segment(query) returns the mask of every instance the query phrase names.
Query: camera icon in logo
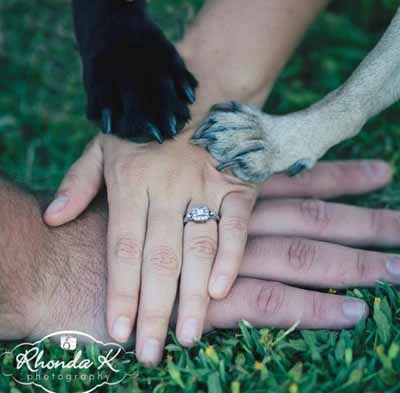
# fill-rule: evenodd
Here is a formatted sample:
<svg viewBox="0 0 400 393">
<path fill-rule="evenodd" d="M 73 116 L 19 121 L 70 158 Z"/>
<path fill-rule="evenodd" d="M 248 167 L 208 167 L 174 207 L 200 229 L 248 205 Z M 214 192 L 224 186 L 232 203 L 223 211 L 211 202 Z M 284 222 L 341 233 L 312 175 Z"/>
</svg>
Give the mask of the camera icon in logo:
<svg viewBox="0 0 400 393">
<path fill-rule="evenodd" d="M 70 336 L 61 336 L 60 340 L 60 344 L 61 348 L 65 350 L 72 351 L 76 349 L 77 345 L 77 338 Z"/>
</svg>

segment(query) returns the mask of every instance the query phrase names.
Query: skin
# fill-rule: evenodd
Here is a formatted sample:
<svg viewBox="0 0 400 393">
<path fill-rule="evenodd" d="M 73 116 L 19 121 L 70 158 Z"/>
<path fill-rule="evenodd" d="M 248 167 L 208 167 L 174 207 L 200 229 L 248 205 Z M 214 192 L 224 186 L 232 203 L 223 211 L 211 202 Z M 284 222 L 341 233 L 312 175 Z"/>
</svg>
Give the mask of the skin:
<svg viewBox="0 0 400 393">
<path fill-rule="evenodd" d="M 215 171 L 215 163 L 205 151 L 189 143 L 194 130 L 211 105 L 224 99 L 235 99 L 260 105 L 268 93 L 276 76 L 309 24 L 326 2 L 318 0 L 309 0 L 307 8 L 293 0 L 274 3 L 256 0 L 246 7 L 238 0 L 209 1 L 179 48 L 189 67 L 199 81 L 198 100 L 192 111 L 193 121 L 182 136 L 161 146 L 154 144 L 139 145 L 120 140 L 112 136 L 99 136 L 75 164 L 61 185 L 57 199 L 46 212 L 45 219 L 49 225 L 61 225 L 77 217 L 95 196 L 104 180 L 108 190 L 109 216 L 107 247 L 108 258 L 107 327 L 113 339 L 122 342 L 127 340 L 136 321 L 136 348 L 139 359 L 147 364 L 157 363 L 161 356 L 180 278 L 177 338 L 184 345 L 189 346 L 201 336 L 210 298 L 223 299 L 229 292 L 239 272 L 246 243 L 248 222 L 257 196 L 256 187 L 239 183 L 231 176 Z M 214 221 L 200 226 L 190 223 L 184 227 L 182 221 L 187 209 L 197 203 L 206 204 L 222 217 L 218 227 Z M 278 38 L 268 43 L 268 54 L 260 55 L 266 37 L 271 35 Z"/>
<path fill-rule="evenodd" d="M 263 182 L 275 173 L 286 171 L 295 173 L 304 169 L 309 169 L 333 146 L 358 134 L 367 121 L 397 101 L 400 97 L 400 7 L 390 25 L 379 42 L 344 84 L 320 101 L 305 110 L 282 116 L 272 116 L 261 113 L 258 109 L 234 103 L 230 103 L 214 107 L 209 117 L 195 134 L 194 141 L 197 145 L 204 146 L 220 164 L 219 169 L 230 169 L 241 180 L 253 183 Z"/>
<path fill-rule="evenodd" d="M 205 331 L 218 328 L 236 328 L 240 320 L 245 319 L 257 327 L 272 326 L 286 328 L 300 322 L 299 327 L 339 329 L 351 327 L 367 315 L 367 305 L 361 300 L 319 292 L 311 288 L 343 288 L 374 285 L 378 279 L 400 284 L 400 258 L 392 254 L 353 248 L 352 232 L 362 233 L 356 243 L 372 248 L 396 239 L 396 247 L 400 245 L 399 211 L 362 209 L 340 204 L 333 209 L 331 203 L 320 201 L 320 209 L 332 211 L 329 222 L 325 225 L 324 240 L 316 241 L 309 222 L 319 216 L 311 215 L 300 206 L 315 200 L 306 199 L 311 196 L 328 198 L 334 196 L 372 191 L 387 184 L 391 177 L 389 165 L 378 161 L 319 163 L 307 176 L 301 176 L 294 181 L 282 176 L 273 177 L 270 182 L 262 187 L 259 201 L 251 218 L 250 235 L 238 279 L 225 299 L 209 301 L 204 327 Z M 0 340 L 31 338 L 41 338 L 49 333 L 62 330 L 80 330 L 107 341 L 112 339 L 107 334 L 105 311 L 107 263 L 105 242 L 107 225 L 106 204 L 101 202 L 94 205 L 78 219 L 59 228 L 48 228 L 41 219 L 41 209 L 36 199 L 0 177 L 0 216 L 5 219 L 0 220 L 0 283 L 1 291 L 0 314 Z M 282 229 L 280 217 L 272 217 L 267 228 L 262 226 L 263 214 L 269 214 L 277 198 L 286 200 L 287 207 L 283 211 L 290 220 L 292 226 Z M 345 229 L 339 225 L 345 216 L 353 217 L 353 227 Z M 381 235 L 381 240 L 375 241 L 382 228 L 389 228 Z"/>
</svg>

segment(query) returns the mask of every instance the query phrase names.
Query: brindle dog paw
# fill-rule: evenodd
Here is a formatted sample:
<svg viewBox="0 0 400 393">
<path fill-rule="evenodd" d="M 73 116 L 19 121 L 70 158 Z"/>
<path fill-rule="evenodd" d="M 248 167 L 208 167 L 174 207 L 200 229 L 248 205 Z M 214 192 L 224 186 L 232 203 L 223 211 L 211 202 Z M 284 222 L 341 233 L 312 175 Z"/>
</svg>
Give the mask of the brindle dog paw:
<svg viewBox="0 0 400 393">
<path fill-rule="evenodd" d="M 265 135 L 263 123 L 259 113 L 251 108 L 235 102 L 229 102 L 227 103 L 219 104 L 212 107 L 208 117 L 195 133 L 192 139 L 193 144 L 202 146 L 207 149 L 210 153 L 219 163 L 218 170 L 229 170 L 243 181 L 254 183 L 261 182 L 268 178 L 271 174 L 270 169 L 265 162 L 265 157 L 267 157 L 270 147 L 265 139 Z"/>
<path fill-rule="evenodd" d="M 260 183 L 265 181 L 273 174 L 285 171 L 292 176 L 296 175 L 305 169 L 311 168 L 315 161 L 310 158 L 299 158 L 297 154 L 306 154 L 298 145 L 294 150 L 291 144 L 297 142 L 285 136 L 285 129 L 280 124 L 283 117 L 265 115 L 257 109 L 234 102 L 222 103 L 211 108 L 209 115 L 193 136 L 192 143 L 204 147 L 219 163 L 217 169 L 221 171 L 229 170 L 242 181 L 253 183 Z"/>
</svg>

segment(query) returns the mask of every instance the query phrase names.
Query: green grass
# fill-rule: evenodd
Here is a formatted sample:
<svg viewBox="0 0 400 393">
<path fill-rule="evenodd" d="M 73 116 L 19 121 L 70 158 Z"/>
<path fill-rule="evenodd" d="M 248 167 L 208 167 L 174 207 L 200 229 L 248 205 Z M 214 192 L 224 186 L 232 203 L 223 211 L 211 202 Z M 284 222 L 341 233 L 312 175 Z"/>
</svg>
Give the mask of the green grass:
<svg viewBox="0 0 400 393">
<path fill-rule="evenodd" d="M 128 365 L 129 371 L 138 371 L 139 378 L 128 379 L 118 387 L 99 390 L 118 393 L 146 391 L 167 392 L 259 392 L 382 392 L 391 393 L 400 392 L 400 300 L 398 292 L 389 286 L 380 286 L 372 290 L 355 290 L 350 293 L 367 300 L 373 311 L 369 319 L 352 331 L 335 332 L 321 331 L 302 331 L 285 335 L 283 331 L 252 328 L 243 323 L 238 331 L 222 331 L 207 335 L 201 343 L 188 351 L 177 344 L 171 331 L 166 357 L 158 369 L 146 370 L 137 364 Z M 72 38 L 68 2 L 64 0 L 0 0 L 0 30 L 3 34 L 0 49 L 0 168 L 35 190 L 53 190 L 69 166 L 78 156 L 95 131 L 83 118 L 84 97 L 81 90 L 79 65 Z M 267 105 L 268 112 L 283 113 L 305 107 L 339 85 L 350 73 L 376 41 L 390 19 L 398 2 L 394 0 L 337 1 L 316 21 L 303 43 L 282 74 Z M 400 168 L 400 105 L 396 105 L 370 122 L 358 138 L 341 145 L 329 154 L 329 158 L 383 158 L 391 162 L 394 169 Z M 194 16 L 203 0 L 153 0 L 151 6 L 153 14 L 173 39 L 181 35 L 188 20 Z M 365 197 L 352 199 L 351 203 L 380 207 L 400 208 L 400 182 L 397 173 L 393 184 L 382 191 Z M 33 388 L 17 386 L 5 377 L 0 377 L 0 392 L 33 392 Z M 60 384 L 58 392 L 68 392 Z"/>
</svg>

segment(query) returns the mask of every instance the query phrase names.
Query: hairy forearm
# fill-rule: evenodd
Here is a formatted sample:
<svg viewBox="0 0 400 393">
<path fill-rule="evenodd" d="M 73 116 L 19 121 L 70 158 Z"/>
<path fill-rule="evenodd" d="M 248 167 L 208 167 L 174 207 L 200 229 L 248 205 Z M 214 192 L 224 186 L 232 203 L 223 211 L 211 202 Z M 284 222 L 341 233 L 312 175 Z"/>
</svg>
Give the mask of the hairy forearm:
<svg viewBox="0 0 400 393">
<path fill-rule="evenodd" d="M 84 331 L 101 338 L 106 338 L 105 319 L 105 293 L 106 283 L 105 248 L 106 218 L 102 212 L 94 207 L 75 222 L 58 229 L 52 229 L 43 224 L 40 203 L 34 196 L 0 176 L 0 340 L 13 340 L 28 337 L 37 338 L 61 329 L 70 329 Z"/>
<path fill-rule="evenodd" d="M 46 240 L 48 246 L 53 252 L 49 257 L 41 261 L 41 275 L 45 277 L 46 283 L 46 289 L 44 293 L 45 302 L 35 307 L 40 310 L 40 318 L 35 329 L 31 333 L 32 337 L 42 337 L 50 332 L 63 329 L 83 331 L 103 339 L 107 338 L 105 319 L 105 296 L 107 271 L 105 262 L 106 248 L 106 230 L 107 218 L 104 212 L 106 203 L 104 199 L 99 203 L 94 203 L 90 209 L 71 223 L 58 228 L 48 229 Z"/>
<path fill-rule="evenodd" d="M 26 338 L 38 339 L 56 331 L 67 330 L 82 331 L 104 341 L 111 341 L 106 328 L 106 299 L 107 277 L 106 252 L 107 212 L 107 203 L 104 195 L 100 195 L 85 213 L 71 223 L 58 228 L 49 228 L 42 222 L 40 204 L 33 196 L 10 185 L 0 184 L 0 224 L 5 217 L 15 227 L 15 236 L 9 237 L 1 230 L 0 239 L 3 253 L 0 263 L 0 285 L 2 297 L 0 297 L 0 340 L 10 340 Z M 11 207 L 4 203 L 8 200 L 12 201 Z"/>
<path fill-rule="evenodd" d="M 24 192 L 0 176 L 0 336 L 4 339 L 15 339 L 23 337 L 30 333 L 31 328 L 35 325 L 36 321 L 32 316 L 38 314 L 31 299 L 35 299 L 35 304 L 39 304 L 43 299 L 45 284 L 45 278 L 39 274 L 39 267 L 43 260 L 48 260 L 48 251 L 46 241 L 46 229 L 42 221 L 39 207 L 34 197 Z"/>
</svg>

